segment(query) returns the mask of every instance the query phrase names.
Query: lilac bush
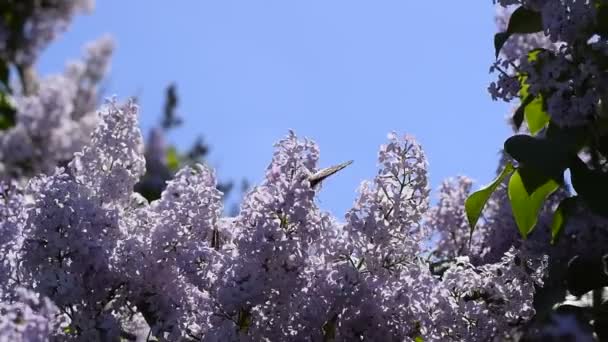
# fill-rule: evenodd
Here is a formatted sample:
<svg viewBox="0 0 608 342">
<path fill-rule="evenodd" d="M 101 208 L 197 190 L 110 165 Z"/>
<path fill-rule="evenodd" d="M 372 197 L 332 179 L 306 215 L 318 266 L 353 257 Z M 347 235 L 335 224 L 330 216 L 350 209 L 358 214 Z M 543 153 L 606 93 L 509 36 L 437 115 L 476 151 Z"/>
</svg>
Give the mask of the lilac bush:
<svg viewBox="0 0 608 342">
<path fill-rule="evenodd" d="M 236 216 L 226 216 L 215 173 L 208 165 L 192 164 L 176 172 L 157 199 L 150 201 L 133 190 L 144 177 L 157 185 L 169 178 L 153 170 L 166 170 L 166 147 L 161 133 L 154 131 L 146 148 L 138 124 L 139 109 L 134 101 L 109 100 L 96 112 L 98 85 L 106 72 L 113 45 L 106 37 L 89 46 L 84 61 L 70 64 L 62 75 L 29 79 L 29 85 L 9 96 L 15 107 L 15 125 L 0 131 L 0 341 L 487 341 L 561 339 L 569 334 L 580 340 L 602 338 L 575 311 L 590 305 L 565 299 L 593 292 L 597 313 L 604 309 L 603 294 L 585 286 L 574 287 L 566 269 L 575 264 L 589 265 L 606 251 L 608 221 L 585 202 L 575 202 L 561 228 L 561 239 L 554 241 L 554 212 L 572 194 L 563 187 L 551 190 L 539 207 L 533 229 L 520 239 L 521 227 L 511 182 L 501 175 L 513 163 L 518 173 L 526 165 L 505 151 L 499 163 L 498 179 L 475 226 L 471 226 L 468 204 L 473 188 L 472 180 L 464 176 L 448 179 L 439 187 L 437 202 L 432 205 L 425 152 L 412 136 L 390 133 L 378 152 L 378 171 L 373 179 L 362 182 L 352 208 L 341 218 L 332 216 L 317 205 L 318 184 L 320 147 L 290 131 L 277 143 L 263 181 L 246 194 Z M 508 101 L 541 95 L 549 120 L 560 127 L 576 127 L 600 116 L 605 80 L 603 66 L 594 62 L 595 53 L 605 53 L 605 38 L 599 34 L 581 47 L 578 43 L 602 8 L 591 1 L 498 0 L 500 6 L 519 5 L 501 9 L 497 23 L 506 32 L 522 7 L 529 16 L 542 18 L 542 27 L 531 35 L 514 32 L 505 42 L 492 69 L 500 74 L 490 88 L 491 96 Z M 35 7 L 18 62 L 30 65 L 42 47 L 69 22 L 71 16 L 88 2 L 56 2 L 55 11 Z M 550 132 L 535 129 L 534 120 L 518 125 L 527 136 L 548 137 Z M 592 155 L 583 163 L 594 164 L 593 153 L 582 150 L 581 155 Z M 0 37 L 8 36 L 0 25 Z M 598 314 L 592 322 L 603 322 Z"/>
<path fill-rule="evenodd" d="M 509 338 L 532 317 L 534 287 L 542 284 L 543 258 L 519 260 L 518 252 L 510 249 L 499 262 L 475 266 L 459 255 L 443 274 L 432 273 L 427 260 L 426 240 L 438 230 L 469 231 L 455 220 L 448 219 L 429 224 L 438 208 L 430 209 L 426 159 L 420 146 L 410 136 L 389 135 L 389 143 L 380 147 L 378 175 L 370 182 L 363 182 L 358 200 L 342 222 L 319 209 L 315 202 L 316 188 L 311 187 L 309 177 L 318 171 L 319 148 L 311 140 L 299 140 L 293 132 L 279 142 L 263 183 L 249 191 L 236 218 L 222 217 L 222 203 L 214 173 L 202 164 L 180 170 L 158 200 L 149 203 L 132 189 L 144 170 L 143 143 L 137 124 L 137 106 L 131 102 L 121 105 L 114 100 L 102 108 L 100 122 L 86 147 L 64 168 L 57 168 L 52 174 L 35 177 L 20 194 L 6 195 L 6 201 L 16 202 L 4 216 L 13 217 L 5 233 L 22 234 L 23 239 L 5 241 L 1 247 L 15 256 L 4 263 L 12 277 L 3 280 L 8 303 L 17 302 L 16 288 L 26 287 L 52 301 L 60 313 L 48 320 L 62 320 L 67 328 L 49 332 L 49 339 L 108 340 L 138 336 L 133 321 L 138 318 L 147 328 L 142 331 L 160 340 L 250 341 L 265 340 L 411 340 L 481 340 Z"/>
</svg>

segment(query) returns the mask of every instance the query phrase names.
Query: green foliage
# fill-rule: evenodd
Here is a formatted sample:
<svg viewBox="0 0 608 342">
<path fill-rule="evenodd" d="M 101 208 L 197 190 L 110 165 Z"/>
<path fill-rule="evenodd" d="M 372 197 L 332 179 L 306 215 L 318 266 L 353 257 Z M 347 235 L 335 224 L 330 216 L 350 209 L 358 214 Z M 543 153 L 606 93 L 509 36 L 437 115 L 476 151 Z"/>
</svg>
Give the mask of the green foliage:
<svg viewBox="0 0 608 342">
<path fill-rule="evenodd" d="M 504 146 L 505 151 L 522 165 L 526 167 L 537 171 L 559 182 L 562 180 L 564 170 L 567 169 L 570 157 L 567 153 L 568 148 L 559 141 L 535 137 L 523 135 L 514 135 L 506 140 Z M 528 192 L 533 192 L 535 188 L 527 186 Z"/>
<path fill-rule="evenodd" d="M 7 129 L 15 125 L 15 119 L 16 112 L 15 110 L 9 101 L 7 93 L 0 92 L 0 131 Z"/>
<path fill-rule="evenodd" d="M 604 37 L 608 36 L 608 4 L 603 3 L 605 4 L 598 4 L 597 8 L 596 33 Z"/>
<path fill-rule="evenodd" d="M 599 289 L 608 285 L 608 274 L 606 274 L 605 259 L 591 258 L 586 258 L 575 256 L 569 263 L 567 269 L 566 281 L 569 292 L 576 296 L 580 296 L 594 289 Z"/>
<path fill-rule="evenodd" d="M 520 5 L 511 15 L 506 31 L 504 32 L 497 33 L 494 38 L 495 53 L 497 58 L 503 46 L 510 36 L 514 34 L 522 34 L 539 32 L 543 30 L 541 14 L 537 12 L 526 8 Z"/>
<path fill-rule="evenodd" d="M 525 106 L 524 113 L 525 119 L 529 130 L 532 135 L 535 135 L 545 128 L 548 124 L 550 120 L 549 116 L 544 109 L 544 104 L 542 95 L 538 95 L 538 96 L 534 98 Z"/>
<path fill-rule="evenodd" d="M 512 164 L 508 163 L 503 169 L 501 173 L 488 185 L 470 195 L 465 202 L 465 209 L 470 228 L 470 234 L 472 235 L 473 231 L 485 205 L 492 194 L 497 188 L 503 180 L 515 170 Z"/>
<path fill-rule="evenodd" d="M 572 184 L 575 190 L 588 207 L 598 214 L 604 216 L 608 216 L 608 202 L 607 198 L 608 192 L 608 173 L 600 170 L 592 170 L 578 157 L 573 158 L 570 170 L 571 174 Z"/>
<path fill-rule="evenodd" d="M 330 342 L 335 341 L 338 316 L 339 315 L 335 314 L 322 326 L 323 336 L 323 342 Z"/>
<path fill-rule="evenodd" d="M 177 172 L 179 169 L 182 163 L 181 164 L 181 159 L 176 148 L 174 146 L 170 146 L 167 150 L 166 159 L 166 164 L 168 168 L 171 172 Z"/>
<path fill-rule="evenodd" d="M 562 233 L 568 218 L 573 210 L 576 203 L 577 198 L 576 196 L 563 199 L 555 211 L 553 217 L 551 225 L 551 243 L 553 244 L 557 243 L 558 240 Z"/>
<path fill-rule="evenodd" d="M 10 66 L 8 62 L 2 59 L 0 59 L 0 92 L 1 92 L 5 93 L 10 91 L 9 87 L 10 71 Z"/>
<path fill-rule="evenodd" d="M 531 134 L 535 135 L 547 126 L 550 120 L 548 113 L 546 112 L 544 100 L 542 94 L 534 96 L 528 92 L 529 86 L 527 82 L 527 75 L 522 73 L 518 77 L 520 84 L 519 96 L 522 100 L 522 102 L 514 114 L 513 121 L 517 129 L 519 130 L 525 117 L 525 119 Z M 542 49 L 534 49 L 528 53 L 528 60 L 532 62 L 536 61 L 540 52 L 547 50 Z"/>
<path fill-rule="evenodd" d="M 517 130 L 519 130 L 524 120 L 525 116 L 525 110 L 526 106 L 534 100 L 534 96 L 526 96 L 520 105 L 514 113 L 512 120 Z"/>
<path fill-rule="evenodd" d="M 550 123 L 545 130 L 545 137 L 524 135 L 515 135 L 505 140 L 505 151 L 519 163 L 518 173 L 514 174 L 509 185 L 509 195 L 518 227 L 522 236 L 526 237 L 536 224 L 536 218 L 531 217 L 532 213 L 537 216 L 546 197 L 557 189 L 563 182 L 565 169 L 572 169 L 572 161 L 577 158 L 577 154 L 586 143 L 588 139 L 587 129 L 579 127 L 562 128 Z M 552 225 L 552 241 L 557 241 L 570 212 L 565 206 L 571 206 L 568 201 L 563 206 L 555 212 Z M 576 172 L 581 184 L 574 186 L 577 192 L 579 187 L 584 185 L 586 176 L 580 176 L 580 172 Z"/>
<path fill-rule="evenodd" d="M 237 323 L 239 331 L 242 333 L 246 334 L 250 327 L 252 322 L 251 319 L 251 312 L 247 310 L 243 309 L 240 309 L 238 315 Z"/>
<path fill-rule="evenodd" d="M 558 188 L 559 184 L 553 180 L 549 179 L 543 184 L 537 187 L 532 193 L 528 193 L 518 169 L 511 176 L 508 186 L 508 196 L 511 203 L 513 214 L 521 236 L 525 239 L 534 228 L 537 222 L 537 218 L 540 211 L 546 198 Z"/>
</svg>

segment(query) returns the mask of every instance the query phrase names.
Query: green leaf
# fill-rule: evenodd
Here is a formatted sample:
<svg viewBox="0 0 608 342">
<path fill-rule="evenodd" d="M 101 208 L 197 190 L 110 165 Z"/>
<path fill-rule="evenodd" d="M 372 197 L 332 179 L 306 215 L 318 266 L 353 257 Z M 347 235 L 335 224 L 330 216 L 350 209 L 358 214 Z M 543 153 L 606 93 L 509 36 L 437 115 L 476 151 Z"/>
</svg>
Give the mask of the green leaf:
<svg viewBox="0 0 608 342">
<path fill-rule="evenodd" d="M 589 129 L 584 126 L 560 127 L 553 123 L 549 123 L 546 132 L 546 139 L 553 142 L 555 144 L 559 145 L 559 149 L 572 156 L 577 155 L 580 150 L 588 143 L 591 136 Z"/>
<path fill-rule="evenodd" d="M 544 102 L 541 94 L 537 96 L 525 106 L 524 113 L 525 119 L 529 129 L 531 135 L 535 135 L 539 132 L 546 127 L 550 120 L 550 117 L 544 109 Z"/>
<path fill-rule="evenodd" d="M 608 276 L 605 272 L 605 265 L 601 257 L 582 256 L 578 255 L 570 260 L 567 265 L 566 282 L 568 291 L 573 295 L 578 297 L 583 295 L 594 289 L 600 289 L 608 285 Z"/>
<path fill-rule="evenodd" d="M 546 198 L 558 188 L 559 184 L 552 180 L 547 181 L 545 184 L 539 187 L 530 195 L 527 191 L 518 170 L 511 175 L 508 187 L 508 196 L 510 200 L 514 217 L 521 235 L 525 239 L 528 235 L 535 227 L 538 219 L 538 215 Z"/>
<path fill-rule="evenodd" d="M 520 129 L 521 125 L 523 122 L 525 115 L 525 109 L 527 105 L 533 101 L 533 97 L 531 96 L 525 96 L 524 99 L 518 108 L 515 112 L 512 118 L 514 124 L 518 131 Z M 521 90 L 520 93 L 521 95 Z"/>
<path fill-rule="evenodd" d="M 596 33 L 598 33 L 598 34 L 605 38 L 608 36 L 608 5 L 602 4 L 598 6 L 597 7 Z"/>
<path fill-rule="evenodd" d="M 0 59 L 0 85 L 8 90 L 10 74 L 10 70 L 7 61 Z"/>
<path fill-rule="evenodd" d="M 12 106 L 8 100 L 7 95 L 4 93 L 0 92 L 0 130 L 4 130 L 9 128 L 15 125 L 16 115 L 16 110 Z"/>
<path fill-rule="evenodd" d="M 554 180 L 559 184 L 563 184 L 563 179 L 554 179 L 548 175 L 536 169 L 522 165 L 518 169 L 519 174 L 521 178 L 527 193 L 529 195 L 533 194 L 536 190 L 545 184 L 550 180 Z"/>
<path fill-rule="evenodd" d="M 577 197 L 573 196 L 562 200 L 557 208 L 554 213 L 551 225 L 551 244 L 555 244 L 558 240 L 561 235 L 569 217 L 575 207 Z"/>
<path fill-rule="evenodd" d="M 507 31 L 496 34 L 494 39 L 496 59 L 497 58 L 504 44 L 512 34 L 525 34 L 543 31 L 542 18 L 540 13 L 521 6 L 512 13 L 507 27 Z"/>
<path fill-rule="evenodd" d="M 527 80 L 528 76 L 525 74 L 519 74 L 518 79 L 520 83 L 520 89 L 518 93 L 519 97 L 523 100 L 520 106 L 514 115 L 514 119 L 517 115 L 516 125 L 519 120 L 519 125 L 517 125 L 518 130 L 525 116 L 526 121 L 531 134 L 535 135 L 544 128 L 546 127 L 550 120 L 548 113 L 544 110 L 544 101 L 541 93 L 533 97 L 528 91 L 529 87 Z M 544 49 L 536 49 L 528 52 L 528 59 L 531 63 L 538 59 L 538 54 Z"/>
<path fill-rule="evenodd" d="M 577 157 L 574 157 L 570 168 L 572 184 L 576 192 L 587 205 L 597 214 L 608 217 L 608 173 L 597 170 L 590 170 L 584 162 Z"/>
<path fill-rule="evenodd" d="M 536 48 L 528 52 L 528 61 L 531 62 L 536 62 L 538 59 L 538 55 L 542 52 L 547 50 L 543 48 Z"/>
<path fill-rule="evenodd" d="M 510 36 L 510 34 L 506 32 L 500 32 L 495 34 L 494 39 L 494 41 L 495 53 L 497 59 L 500 52 L 500 51 Z"/>
<path fill-rule="evenodd" d="M 523 135 L 515 135 L 509 138 L 505 141 L 504 148 L 507 153 L 521 164 L 527 167 L 532 168 L 550 177 L 559 182 L 563 179 L 563 172 L 568 166 L 570 159 L 574 153 L 568 147 L 558 140 L 534 137 L 521 134 Z"/>
<path fill-rule="evenodd" d="M 335 341 L 336 332 L 336 328 L 338 319 L 338 315 L 334 314 L 322 327 L 323 335 L 323 342 L 331 342 Z"/>
<path fill-rule="evenodd" d="M 172 146 L 168 148 L 166 157 L 167 167 L 168 167 L 170 171 L 175 172 L 179 169 L 180 165 L 180 158 L 178 153 L 175 147 Z"/>
<path fill-rule="evenodd" d="M 251 325 L 252 321 L 252 316 L 250 311 L 245 309 L 240 309 L 238 313 L 238 316 L 237 320 L 239 331 L 242 333 L 247 334 L 248 330 Z"/>
<path fill-rule="evenodd" d="M 492 182 L 481 189 L 475 192 L 468 197 L 465 202 L 465 209 L 470 228 L 470 234 L 472 235 L 473 231 L 485 205 L 492 194 L 503 180 L 515 170 L 512 164 L 508 163 L 503 169 L 502 171 Z"/>
</svg>

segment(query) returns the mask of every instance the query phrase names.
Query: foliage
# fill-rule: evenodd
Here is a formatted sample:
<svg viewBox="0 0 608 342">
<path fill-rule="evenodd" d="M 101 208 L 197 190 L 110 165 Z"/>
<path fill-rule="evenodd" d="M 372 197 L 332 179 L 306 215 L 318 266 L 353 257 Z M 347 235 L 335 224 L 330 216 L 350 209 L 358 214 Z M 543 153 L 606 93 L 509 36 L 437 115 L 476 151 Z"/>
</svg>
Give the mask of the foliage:
<svg viewBox="0 0 608 342">
<path fill-rule="evenodd" d="M 565 256 L 552 258 L 554 283 L 566 278 L 576 279 L 579 285 L 574 286 L 569 281 L 567 289 L 571 294 L 582 295 L 589 291 L 600 291 L 605 284 L 594 279 L 603 277 L 605 269 L 575 273 L 582 267 L 572 260 L 602 261 L 608 250 L 604 247 L 591 251 L 576 250 L 577 238 L 571 235 L 572 226 L 584 224 L 579 229 L 590 235 L 605 233 L 608 214 L 608 151 L 602 143 L 607 139 L 605 103 L 607 99 L 608 33 L 605 29 L 607 2 L 603 0 L 582 1 L 578 0 L 545 1 L 523 0 L 498 0 L 499 5 L 509 9 L 509 19 L 503 22 L 502 31 L 495 36 L 496 60 L 490 71 L 498 71 L 498 80 L 490 85 L 489 90 L 494 99 L 502 99 L 508 102 L 517 99 L 520 103 L 513 117 L 514 127 L 521 132 L 505 140 L 504 149 L 514 161 L 517 169 L 511 176 L 508 187 L 509 197 L 514 217 L 522 237 L 526 238 L 536 226 L 546 225 L 551 234 L 544 234 L 563 251 L 571 249 Z M 540 224 L 544 217 L 543 203 L 559 185 L 565 195 L 570 185 L 576 196 L 560 196 L 559 203 L 544 204 L 548 212 L 553 211 L 551 224 Z M 596 335 L 601 336 L 598 312 L 591 310 L 583 321 L 592 322 Z M 544 305 L 559 305 L 564 299 L 562 294 Z M 518 36 L 518 45 L 507 41 L 514 35 Z M 594 299 L 594 305 L 600 305 L 604 298 L 600 296 Z M 563 261 L 570 261 L 569 267 L 564 271 Z"/>
</svg>

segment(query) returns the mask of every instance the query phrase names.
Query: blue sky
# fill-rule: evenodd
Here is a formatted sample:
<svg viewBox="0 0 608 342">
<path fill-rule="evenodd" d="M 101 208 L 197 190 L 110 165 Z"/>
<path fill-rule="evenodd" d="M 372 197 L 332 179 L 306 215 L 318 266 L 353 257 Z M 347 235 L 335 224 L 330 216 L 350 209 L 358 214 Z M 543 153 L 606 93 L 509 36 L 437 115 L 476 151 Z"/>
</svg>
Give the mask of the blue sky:
<svg viewBox="0 0 608 342">
<path fill-rule="evenodd" d="M 375 175 L 377 151 L 390 131 L 412 134 L 421 142 L 429 160 L 431 184 L 435 190 L 444 178 L 464 174 L 474 178 L 479 186 L 493 179 L 499 150 L 509 133 L 505 118 L 511 109 L 509 105 L 491 101 L 486 89 L 493 76 L 487 73 L 493 58 L 494 11 L 492 1 L 403 1 L 308 0 L 190 1 L 98 0 L 94 14 L 77 18 L 68 32 L 60 37 L 44 54 L 38 67 L 43 74 L 61 71 L 66 61 L 80 56 L 85 43 L 105 33 L 111 34 L 118 43 L 111 73 L 106 83 L 106 93 L 123 99 L 137 94 L 142 107 L 141 124 L 145 131 L 159 122 L 165 86 L 177 82 L 180 98 L 179 111 L 187 123 L 172 133 L 168 139 L 182 148 L 188 147 L 198 134 L 202 134 L 213 149 L 208 161 L 216 168 L 221 179 L 240 179 L 244 177 L 255 183 L 260 180 L 271 157 L 273 144 L 291 129 L 316 141 L 321 148 L 321 167 L 352 159 L 355 163 L 326 183 L 319 197 L 320 206 L 341 217 L 352 205 L 360 182 Z"/>
</svg>

